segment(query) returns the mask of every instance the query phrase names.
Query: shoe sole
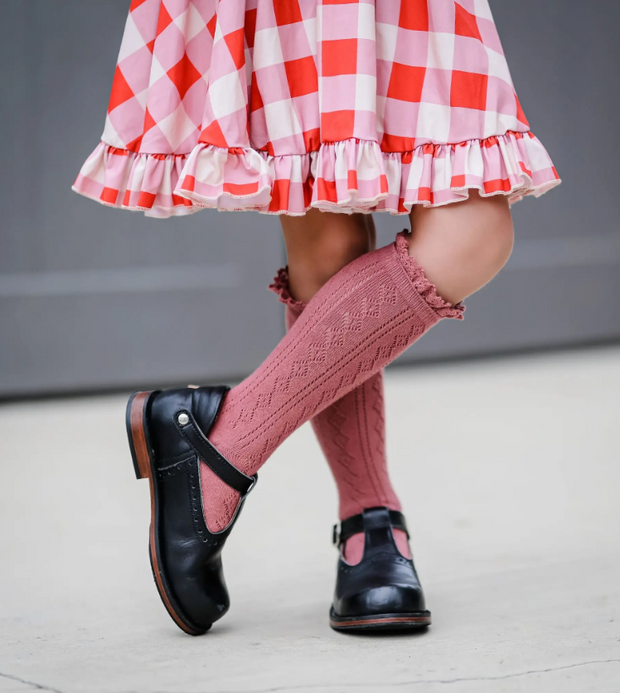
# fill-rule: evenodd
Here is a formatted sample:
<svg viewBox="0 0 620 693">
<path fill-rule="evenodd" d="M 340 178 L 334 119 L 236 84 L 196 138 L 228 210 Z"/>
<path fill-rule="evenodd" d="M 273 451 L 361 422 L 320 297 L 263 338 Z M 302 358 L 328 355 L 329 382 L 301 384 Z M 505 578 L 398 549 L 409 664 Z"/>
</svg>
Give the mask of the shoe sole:
<svg viewBox="0 0 620 693">
<path fill-rule="evenodd" d="M 160 552 L 158 536 L 158 499 L 157 486 L 154 482 L 155 467 L 151 452 L 145 418 L 147 403 L 152 392 L 136 392 L 129 399 L 126 410 L 126 423 L 127 433 L 136 479 L 149 479 L 151 502 L 151 518 L 149 534 L 149 553 L 152 572 L 159 595 L 166 609 L 179 628 L 188 634 L 195 636 L 204 634 L 212 626 L 204 627 L 198 627 L 185 615 L 179 607 L 168 585 L 164 574 L 161 569 Z"/>
<path fill-rule="evenodd" d="M 337 631 L 359 632 L 378 631 L 398 631 L 421 630 L 431 625 L 431 615 L 429 611 L 409 613 L 387 614 L 376 614 L 364 616 L 344 617 L 337 616 L 332 609 L 330 615 L 330 627 Z"/>
</svg>

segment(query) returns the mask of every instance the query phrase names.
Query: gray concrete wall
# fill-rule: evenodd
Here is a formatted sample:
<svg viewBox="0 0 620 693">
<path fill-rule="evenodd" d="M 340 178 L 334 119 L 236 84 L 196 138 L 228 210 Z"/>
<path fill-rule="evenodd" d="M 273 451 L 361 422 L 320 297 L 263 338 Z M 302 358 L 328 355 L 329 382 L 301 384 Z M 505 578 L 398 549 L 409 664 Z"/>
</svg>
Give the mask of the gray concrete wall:
<svg viewBox="0 0 620 693">
<path fill-rule="evenodd" d="M 160 221 L 101 207 L 70 192 L 70 184 L 100 135 L 128 4 L 127 0 L 7 0 L 3 5 L 0 48 L 1 104 L 4 161 L 0 174 L 0 325 L 0 396 L 240 378 L 258 365 L 284 332 L 280 303 L 265 288 L 285 256 L 278 221 L 268 216 L 204 212 L 187 219 Z M 491 2 L 520 98 L 533 128 L 550 152 L 565 183 L 538 201 L 526 200 L 514 208 L 518 239 L 513 260 L 494 284 L 469 300 L 466 321 L 442 324 L 401 360 L 435 358 L 620 338 L 620 306 L 614 299 L 620 291 L 620 254 L 619 201 L 615 191 L 620 139 L 615 120 L 619 110 L 620 52 L 616 34 L 620 16 L 617 3 L 570 0 L 522 0 L 518 3 Z M 375 214 L 382 244 L 390 241 L 407 220 Z"/>
</svg>

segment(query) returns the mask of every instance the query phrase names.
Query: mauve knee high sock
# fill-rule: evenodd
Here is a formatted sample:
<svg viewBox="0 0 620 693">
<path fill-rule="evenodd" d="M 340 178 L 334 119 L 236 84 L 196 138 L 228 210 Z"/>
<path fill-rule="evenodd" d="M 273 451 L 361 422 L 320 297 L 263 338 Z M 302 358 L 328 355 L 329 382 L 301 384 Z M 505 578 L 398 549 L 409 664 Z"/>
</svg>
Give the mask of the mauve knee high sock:
<svg viewBox="0 0 620 693">
<path fill-rule="evenodd" d="M 316 294 L 278 345 L 256 371 L 228 392 L 208 439 L 233 465 L 248 474 L 255 473 L 284 439 L 300 426 L 378 372 L 404 351 L 442 318 L 462 318 L 463 305 L 453 307 L 436 294 L 434 286 L 426 279 L 423 269 L 409 254 L 405 232 L 400 232 L 393 243 L 359 257 L 334 275 Z M 203 464 L 200 469 L 207 525 L 214 531 L 222 530 L 229 522 L 239 497 Z"/>
<path fill-rule="evenodd" d="M 311 424 L 332 472 L 339 492 L 339 516 L 341 520 L 362 512 L 367 507 L 384 506 L 401 511 L 401 506 L 388 477 L 385 449 L 385 429 L 383 391 L 383 370 L 379 370 L 355 388 L 315 415 L 311 420 Z M 291 297 L 287 268 L 281 268 L 270 287 L 285 306 L 286 330 L 290 330 L 308 303 L 299 301 Z"/>
<path fill-rule="evenodd" d="M 401 505 L 389 478 L 385 448 L 385 424 L 383 368 L 365 381 L 313 417 L 311 424 L 335 480 L 339 498 L 339 519 L 343 520 L 371 507 L 384 506 L 394 510 L 401 510 Z M 308 304 L 292 297 L 289 283 L 288 266 L 279 269 L 270 288 L 285 306 L 285 323 L 288 331 Z M 356 564 L 363 558 L 364 534 L 359 534 L 350 538 L 342 548 L 343 555 L 350 564 Z M 394 530 L 395 539 L 401 553 L 407 557 L 411 556 L 406 534 L 401 530 Z"/>
</svg>

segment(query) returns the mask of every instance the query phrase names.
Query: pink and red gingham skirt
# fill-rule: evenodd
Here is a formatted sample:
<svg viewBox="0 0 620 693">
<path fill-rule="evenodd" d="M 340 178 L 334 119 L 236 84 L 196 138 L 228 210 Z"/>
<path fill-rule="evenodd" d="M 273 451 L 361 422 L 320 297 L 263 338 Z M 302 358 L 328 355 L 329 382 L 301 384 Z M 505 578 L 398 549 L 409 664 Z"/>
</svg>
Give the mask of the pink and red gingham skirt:
<svg viewBox="0 0 620 693">
<path fill-rule="evenodd" d="M 300 215 L 312 207 L 327 211 L 408 213 L 413 205 L 439 206 L 468 198 L 468 189 L 476 188 L 484 195 L 504 194 L 513 202 L 529 194 L 539 195 L 561 182 L 548 154 L 531 130 L 519 103 L 487 0 L 133 0 L 126 23 L 102 140 L 83 166 L 73 190 L 103 203 L 160 217 L 190 213 L 205 208 Z"/>
</svg>

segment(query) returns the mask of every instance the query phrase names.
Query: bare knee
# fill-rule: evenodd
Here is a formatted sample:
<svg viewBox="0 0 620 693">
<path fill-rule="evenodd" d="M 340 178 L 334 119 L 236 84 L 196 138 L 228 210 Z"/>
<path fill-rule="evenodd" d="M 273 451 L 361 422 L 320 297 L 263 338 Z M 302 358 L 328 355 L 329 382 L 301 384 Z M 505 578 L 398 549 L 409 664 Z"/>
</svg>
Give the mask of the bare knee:
<svg viewBox="0 0 620 693">
<path fill-rule="evenodd" d="M 447 301 L 455 303 L 472 294 L 493 279 L 508 261 L 512 251 L 514 240 L 512 219 L 507 199 L 503 196 L 483 198 L 472 190 L 468 201 L 440 208 L 412 212 L 412 233 L 409 252 L 420 261 L 431 281 L 436 284 L 439 291 Z"/>
<path fill-rule="evenodd" d="M 485 283 L 489 281 L 504 267 L 511 255 L 514 243 L 514 235 L 512 219 L 507 199 L 503 196 L 488 198 L 482 198 L 476 193 L 478 199 L 474 208 L 470 207 L 468 212 L 473 212 L 463 220 L 464 242 L 460 247 L 462 258 L 471 268 L 472 272 L 480 274 L 482 280 L 486 278 Z"/>
<path fill-rule="evenodd" d="M 303 270 L 306 276 L 313 279 L 320 286 L 346 265 L 356 258 L 370 250 L 369 238 L 356 223 L 349 228 L 341 227 L 321 235 L 309 250 L 303 262 Z"/>
<path fill-rule="evenodd" d="M 362 214 L 346 215 L 317 212 L 313 214 L 307 213 L 304 224 L 294 223 L 299 220 L 282 220 L 286 241 L 291 293 L 298 300 L 307 301 L 335 274 L 346 265 L 361 255 L 372 249 L 373 237 L 370 232 L 368 222 Z"/>
</svg>

